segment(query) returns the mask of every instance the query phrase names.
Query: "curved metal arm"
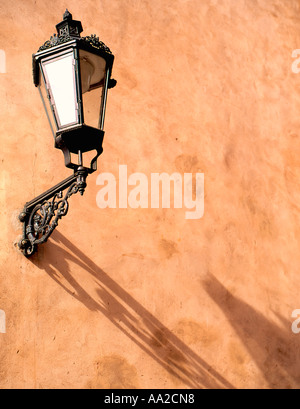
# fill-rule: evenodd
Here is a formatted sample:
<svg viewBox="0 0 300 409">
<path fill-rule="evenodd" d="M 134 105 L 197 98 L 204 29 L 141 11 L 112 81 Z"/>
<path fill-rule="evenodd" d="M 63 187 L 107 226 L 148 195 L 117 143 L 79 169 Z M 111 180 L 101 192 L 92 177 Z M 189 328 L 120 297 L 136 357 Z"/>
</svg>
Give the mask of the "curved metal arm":
<svg viewBox="0 0 300 409">
<path fill-rule="evenodd" d="M 19 217 L 20 221 L 24 223 L 23 237 L 18 246 L 25 256 L 29 257 L 36 251 L 38 245 L 46 242 L 57 226 L 60 219 L 67 214 L 69 206 L 68 199 L 79 191 L 82 196 L 86 186 L 86 178 L 89 172 L 83 167 L 79 167 L 73 175 L 34 199 L 31 201 L 26 203 L 23 211 Z M 62 193 L 66 190 L 65 195 Z"/>
</svg>

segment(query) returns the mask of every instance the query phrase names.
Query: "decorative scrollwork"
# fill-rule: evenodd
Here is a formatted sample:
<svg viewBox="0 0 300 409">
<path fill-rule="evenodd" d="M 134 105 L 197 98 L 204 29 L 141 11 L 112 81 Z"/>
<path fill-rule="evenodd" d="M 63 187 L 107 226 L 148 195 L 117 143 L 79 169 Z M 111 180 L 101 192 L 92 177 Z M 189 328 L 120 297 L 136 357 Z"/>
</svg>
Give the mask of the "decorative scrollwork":
<svg viewBox="0 0 300 409">
<path fill-rule="evenodd" d="M 46 50 L 51 48 L 65 43 L 74 39 L 71 35 L 66 32 L 62 35 L 57 35 L 55 34 L 39 48 L 38 52 Z M 112 54 L 111 50 L 101 41 L 99 39 L 94 33 L 90 36 L 82 37 L 77 40 L 82 41 L 83 41 L 87 43 L 93 47 L 106 52 L 110 54 Z"/>
<path fill-rule="evenodd" d="M 46 242 L 57 226 L 60 219 L 68 213 L 69 205 L 68 200 L 72 195 L 78 193 L 83 194 L 86 186 L 86 173 L 81 171 L 76 174 L 76 178 L 70 186 L 69 180 L 68 178 L 66 187 L 62 184 L 59 188 L 55 187 L 52 193 L 46 192 L 47 199 L 44 199 L 42 195 L 39 201 L 33 201 L 34 206 L 28 206 L 20 216 L 20 220 L 24 223 L 24 234 L 23 238 L 19 243 L 19 247 L 23 252 L 25 256 L 30 256 L 35 252 L 38 245 Z M 63 194 L 63 190 L 68 189 L 64 196 Z M 31 212 L 27 212 L 29 208 Z"/>
<path fill-rule="evenodd" d="M 49 38 L 51 39 L 47 41 L 39 48 L 38 52 L 46 50 L 64 43 L 72 40 L 72 37 L 68 34 L 63 36 L 59 36 L 55 34 Z"/>
<path fill-rule="evenodd" d="M 93 47 L 104 51 L 111 54 L 111 50 L 101 41 L 99 39 L 95 34 L 93 34 L 90 36 L 82 37 L 81 40 L 86 42 L 90 44 Z"/>
</svg>

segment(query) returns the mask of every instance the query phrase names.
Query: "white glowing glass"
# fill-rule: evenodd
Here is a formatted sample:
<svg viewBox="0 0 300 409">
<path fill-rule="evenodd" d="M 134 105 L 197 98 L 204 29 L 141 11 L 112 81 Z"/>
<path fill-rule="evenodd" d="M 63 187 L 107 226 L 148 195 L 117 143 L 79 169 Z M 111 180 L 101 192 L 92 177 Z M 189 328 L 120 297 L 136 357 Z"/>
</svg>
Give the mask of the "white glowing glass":
<svg viewBox="0 0 300 409">
<path fill-rule="evenodd" d="M 46 83 L 49 90 L 51 103 L 55 113 L 59 127 L 65 127 L 78 122 L 78 107 L 77 103 L 75 82 L 74 61 L 73 52 L 61 56 L 55 60 L 42 62 L 43 69 L 45 74 Z"/>
</svg>

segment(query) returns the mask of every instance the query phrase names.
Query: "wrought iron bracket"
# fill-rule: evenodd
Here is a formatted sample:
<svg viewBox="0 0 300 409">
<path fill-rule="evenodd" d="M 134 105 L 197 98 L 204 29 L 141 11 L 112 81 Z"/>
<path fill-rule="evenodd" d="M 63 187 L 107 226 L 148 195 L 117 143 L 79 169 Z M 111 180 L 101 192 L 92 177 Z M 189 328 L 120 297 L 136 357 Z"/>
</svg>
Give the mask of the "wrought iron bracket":
<svg viewBox="0 0 300 409">
<path fill-rule="evenodd" d="M 19 216 L 19 220 L 23 223 L 23 236 L 18 245 L 23 254 L 28 257 L 35 253 L 38 245 L 46 242 L 57 226 L 60 219 L 67 214 L 69 207 L 68 199 L 74 194 L 78 192 L 83 195 L 86 185 L 86 179 L 89 172 L 85 167 L 79 166 L 72 176 L 69 177 L 29 202 L 26 203 L 22 212 Z"/>
</svg>

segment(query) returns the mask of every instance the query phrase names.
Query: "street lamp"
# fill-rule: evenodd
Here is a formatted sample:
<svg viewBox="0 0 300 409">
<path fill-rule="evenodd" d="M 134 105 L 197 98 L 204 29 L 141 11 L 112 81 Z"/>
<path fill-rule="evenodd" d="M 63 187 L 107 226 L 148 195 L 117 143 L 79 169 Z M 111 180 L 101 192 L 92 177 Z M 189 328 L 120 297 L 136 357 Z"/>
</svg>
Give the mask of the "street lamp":
<svg viewBox="0 0 300 409">
<path fill-rule="evenodd" d="M 69 197 L 77 192 L 84 193 L 87 175 L 97 170 L 97 159 L 103 151 L 102 145 L 104 136 L 104 122 L 108 88 L 113 88 L 117 83 L 111 76 L 114 57 L 109 48 L 94 35 L 83 37 L 79 36 L 83 30 L 80 21 L 73 20 L 72 16 L 67 9 L 63 17 L 63 21 L 56 25 L 57 33 L 39 49 L 37 53 L 33 55 L 33 81 L 39 91 L 53 135 L 55 148 L 61 149 L 64 155 L 65 166 L 72 169 L 74 174 L 38 197 L 26 203 L 19 218 L 24 224 L 23 238 L 19 243 L 19 247 L 27 257 L 31 255 L 36 251 L 37 245 L 46 242 L 56 227 L 60 218 L 67 214 Z M 83 160 L 83 154 L 95 150 L 95 155 L 87 167 Z M 98 108 L 98 114 L 93 116 L 95 104 Z M 78 158 L 76 162 L 72 161 L 74 157 Z M 63 190 L 67 190 L 64 196 Z"/>
</svg>

